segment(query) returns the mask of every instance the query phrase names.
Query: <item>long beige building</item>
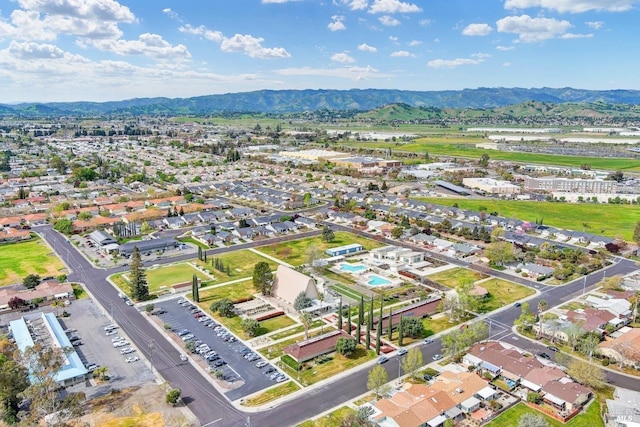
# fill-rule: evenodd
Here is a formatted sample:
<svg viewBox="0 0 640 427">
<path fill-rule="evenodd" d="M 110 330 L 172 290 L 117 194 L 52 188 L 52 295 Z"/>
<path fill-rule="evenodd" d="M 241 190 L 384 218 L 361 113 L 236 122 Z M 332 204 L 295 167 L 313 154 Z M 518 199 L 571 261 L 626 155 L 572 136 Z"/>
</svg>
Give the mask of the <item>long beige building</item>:
<svg viewBox="0 0 640 427">
<path fill-rule="evenodd" d="M 488 178 L 464 178 L 463 183 L 466 187 L 480 190 L 488 194 L 516 194 L 520 193 L 520 187 L 507 181 Z"/>
<path fill-rule="evenodd" d="M 526 177 L 524 183 L 525 190 L 540 190 L 552 192 L 590 193 L 611 194 L 616 193 L 618 189 L 616 181 L 608 181 L 600 179 L 583 179 L 579 178 L 575 179 L 552 177 L 546 177 L 538 178 Z"/>
</svg>

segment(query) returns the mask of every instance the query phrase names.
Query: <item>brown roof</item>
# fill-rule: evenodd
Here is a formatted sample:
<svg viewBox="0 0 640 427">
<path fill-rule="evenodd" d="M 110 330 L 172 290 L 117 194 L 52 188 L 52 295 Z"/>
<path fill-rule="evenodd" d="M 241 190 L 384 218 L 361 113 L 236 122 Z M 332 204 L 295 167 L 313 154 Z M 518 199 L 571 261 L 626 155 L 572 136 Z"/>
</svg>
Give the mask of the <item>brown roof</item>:
<svg viewBox="0 0 640 427">
<path fill-rule="evenodd" d="M 614 339 L 608 336 L 604 342 L 600 343 L 599 347 L 604 348 L 609 348 L 611 349 L 627 355 L 631 354 L 636 355 L 640 354 L 640 328 L 633 328 Z"/>
<path fill-rule="evenodd" d="M 578 323 L 587 332 L 593 331 L 602 325 L 617 317 L 615 315 L 607 310 L 600 310 L 592 308 L 586 308 L 582 311 L 578 312 L 571 310 L 566 313 L 567 318 L 574 323 Z"/>
<path fill-rule="evenodd" d="M 543 387 L 543 392 L 552 394 L 552 395 L 572 404 L 579 400 L 580 397 L 592 393 L 589 389 L 579 383 L 573 382 L 554 381 L 550 381 Z"/>
<path fill-rule="evenodd" d="M 549 366 L 544 366 L 544 367 L 531 370 L 524 378 L 526 380 L 541 387 L 550 381 L 557 380 L 561 378 L 565 378 L 566 374 L 561 370 L 557 368 Z"/>
<path fill-rule="evenodd" d="M 302 361 L 308 360 L 316 355 L 327 353 L 334 350 L 337 342 L 339 338 L 353 338 L 352 336 L 341 330 L 337 330 L 329 333 L 287 346 L 283 350 L 297 360 Z"/>
<path fill-rule="evenodd" d="M 27 302 L 41 298 L 45 299 L 53 297 L 55 295 L 64 294 L 73 295 L 73 289 L 70 283 L 66 283 L 60 284 L 57 280 L 51 280 L 40 283 L 35 289 L 18 291 L 20 290 L 6 288 L 0 289 L 0 306 L 6 306 L 11 299 L 16 296 Z"/>
<path fill-rule="evenodd" d="M 503 372 L 512 374 L 520 377 L 524 377 L 532 370 L 545 366 L 535 357 L 526 357 L 516 350 L 504 347 L 498 342 L 487 342 L 489 343 L 476 344 L 467 352 L 491 364 L 502 368 Z"/>
</svg>

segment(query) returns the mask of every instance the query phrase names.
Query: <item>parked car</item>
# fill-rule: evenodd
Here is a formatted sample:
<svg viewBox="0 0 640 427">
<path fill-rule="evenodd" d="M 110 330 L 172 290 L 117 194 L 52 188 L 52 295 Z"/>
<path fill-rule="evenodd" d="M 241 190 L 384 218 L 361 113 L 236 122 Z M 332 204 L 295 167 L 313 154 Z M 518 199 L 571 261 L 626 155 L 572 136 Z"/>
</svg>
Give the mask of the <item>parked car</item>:
<svg viewBox="0 0 640 427">
<path fill-rule="evenodd" d="M 188 360 L 188 356 L 187 356 L 184 354 L 180 354 L 180 358 L 182 362 L 183 360 L 183 362 Z"/>
<path fill-rule="evenodd" d="M 386 356 L 382 356 L 378 358 L 377 363 L 378 364 L 380 365 L 385 363 L 389 360 Z"/>
<path fill-rule="evenodd" d="M 436 354 L 431 358 L 435 361 L 442 359 L 444 357 L 440 354 Z"/>
<path fill-rule="evenodd" d="M 214 364 L 215 367 L 220 367 L 227 363 L 222 359 L 219 359 L 215 361 Z"/>
<path fill-rule="evenodd" d="M 133 357 L 128 357 L 126 360 L 127 363 L 130 363 L 135 362 L 140 360 L 139 357 L 135 356 L 131 356 Z"/>
<path fill-rule="evenodd" d="M 425 338 L 423 342 L 425 343 L 423 344 L 430 344 L 434 342 L 434 340 L 430 338 Z"/>
<path fill-rule="evenodd" d="M 552 351 L 555 352 L 559 352 L 560 350 L 560 349 L 554 346 L 548 346 L 547 348 Z"/>
<path fill-rule="evenodd" d="M 550 355 L 544 352 L 541 352 L 537 355 L 540 357 L 548 360 L 550 359 Z"/>
<path fill-rule="evenodd" d="M 191 332 L 187 329 L 183 329 L 182 331 L 178 332 L 177 336 L 183 336 L 188 334 Z"/>
<path fill-rule="evenodd" d="M 406 348 L 402 347 L 398 349 L 397 354 L 398 356 L 402 356 L 406 354 L 408 353 L 406 352 L 408 352 Z"/>
<path fill-rule="evenodd" d="M 258 362 L 257 362 L 255 366 L 258 368 L 262 368 L 268 365 L 270 363 L 266 362 L 268 361 L 262 360 Z"/>
<path fill-rule="evenodd" d="M 185 335 L 180 338 L 184 341 L 188 341 L 196 337 L 195 336 L 195 335 L 189 333 Z"/>
<path fill-rule="evenodd" d="M 114 335 L 118 333 L 116 330 L 110 330 L 105 333 L 106 336 Z"/>
</svg>

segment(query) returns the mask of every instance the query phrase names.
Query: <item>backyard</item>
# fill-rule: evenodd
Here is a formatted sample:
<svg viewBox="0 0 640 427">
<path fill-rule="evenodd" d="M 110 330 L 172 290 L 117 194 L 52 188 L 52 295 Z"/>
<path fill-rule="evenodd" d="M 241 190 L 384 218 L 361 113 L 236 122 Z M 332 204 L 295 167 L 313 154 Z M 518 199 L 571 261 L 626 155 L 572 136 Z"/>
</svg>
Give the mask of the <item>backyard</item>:
<svg viewBox="0 0 640 427">
<path fill-rule="evenodd" d="M 557 420 L 545 415 L 544 417 L 550 427 L 604 427 L 604 423 L 600 415 L 600 404 L 597 399 L 591 403 L 586 412 L 581 414 L 564 424 Z M 523 403 L 519 403 L 496 418 L 486 425 L 486 427 L 518 427 L 518 421 L 525 413 L 530 413 L 541 414 L 534 409 L 527 406 Z"/>
<path fill-rule="evenodd" d="M 294 266 L 298 266 L 306 263 L 307 252 L 310 247 L 315 247 L 326 257 L 325 250 L 331 248 L 356 243 L 362 245 L 365 250 L 369 250 L 385 245 L 377 241 L 357 236 L 347 232 L 338 231 L 334 233 L 335 239 L 329 243 L 324 242 L 320 236 L 289 241 L 281 243 L 260 247 L 259 250 L 264 253 L 282 260 Z"/>
<path fill-rule="evenodd" d="M 486 298 L 482 299 L 478 311 L 482 313 L 487 313 L 532 295 L 536 292 L 533 289 L 508 281 L 501 279 L 490 279 L 478 283 L 478 286 L 484 287 L 490 293 Z"/>
<path fill-rule="evenodd" d="M 470 270 L 465 268 L 457 267 L 427 276 L 431 280 L 448 287 L 454 289 L 462 283 L 473 282 L 489 277 L 478 272 Z"/>
<path fill-rule="evenodd" d="M 32 238 L 31 240 L 23 242 L 6 244 L 0 245 L 0 286 L 12 284 L 21 283 L 24 277 L 30 274 L 36 274 L 42 277 L 52 276 L 54 277 L 67 272 L 66 267 L 49 246 L 44 243 L 40 238 Z"/>
</svg>

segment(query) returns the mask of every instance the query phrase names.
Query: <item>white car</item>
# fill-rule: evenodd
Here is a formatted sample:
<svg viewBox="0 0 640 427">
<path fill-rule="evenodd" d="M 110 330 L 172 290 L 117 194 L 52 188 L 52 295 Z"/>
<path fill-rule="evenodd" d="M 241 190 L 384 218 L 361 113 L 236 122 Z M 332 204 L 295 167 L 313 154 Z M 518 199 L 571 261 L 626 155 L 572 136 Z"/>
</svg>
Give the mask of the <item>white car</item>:
<svg viewBox="0 0 640 427">
<path fill-rule="evenodd" d="M 116 330 L 110 330 L 105 333 L 106 336 L 114 335 L 118 333 Z"/>
<path fill-rule="evenodd" d="M 114 342 L 113 347 L 120 348 L 118 347 L 123 347 L 129 344 L 128 343 L 127 341 L 119 341 L 115 343 Z"/>
<path fill-rule="evenodd" d="M 126 359 L 126 362 L 129 363 L 135 362 L 140 360 L 139 357 L 135 356 L 131 356 Z"/>
<path fill-rule="evenodd" d="M 118 329 L 119 327 L 119 326 L 115 324 L 111 324 L 104 327 L 105 332 L 106 331 L 109 331 L 114 329 Z"/>
<path fill-rule="evenodd" d="M 408 352 L 406 348 L 402 347 L 398 349 L 397 354 L 398 356 L 402 356 L 406 354 L 408 353 L 406 352 Z"/>
<path fill-rule="evenodd" d="M 119 336 L 118 336 L 111 338 L 111 342 L 113 343 L 124 340 L 124 338 Z"/>
<path fill-rule="evenodd" d="M 128 348 L 125 348 L 120 351 L 123 355 L 132 353 L 136 351 L 135 349 L 127 347 Z"/>
</svg>

